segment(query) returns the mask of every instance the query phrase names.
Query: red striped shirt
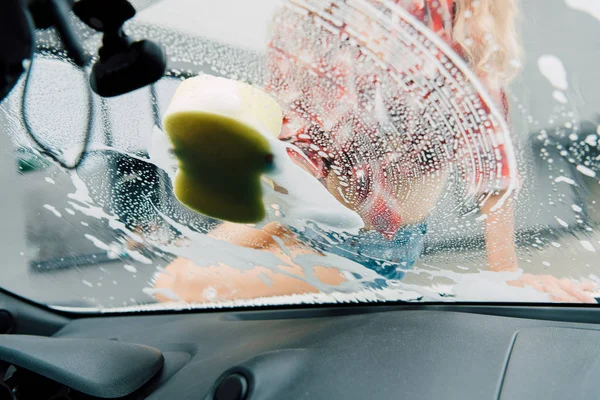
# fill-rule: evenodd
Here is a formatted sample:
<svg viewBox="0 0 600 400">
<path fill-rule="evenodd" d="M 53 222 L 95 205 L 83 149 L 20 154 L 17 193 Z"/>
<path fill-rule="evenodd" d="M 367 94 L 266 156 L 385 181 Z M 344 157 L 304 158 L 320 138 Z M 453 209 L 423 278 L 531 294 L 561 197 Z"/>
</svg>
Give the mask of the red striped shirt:
<svg viewBox="0 0 600 400">
<path fill-rule="evenodd" d="M 461 165 L 476 191 L 502 189 L 512 174 L 505 147 L 505 138 L 495 134 L 495 125 L 491 123 L 490 108 L 480 97 L 464 101 L 455 86 L 444 84 L 448 78 L 438 73 L 430 74 L 425 54 L 416 50 L 418 44 L 399 41 L 410 27 L 405 25 L 383 27 L 377 18 L 369 18 L 370 8 L 357 10 L 348 5 L 322 0 L 296 0 L 276 16 L 273 36 L 268 51 L 269 80 L 267 87 L 284 107 L 284 125 L 280 138 L 297 146 L 303 154 L 289 154 L 321 180 L 331 173 L 337 174 L 341 186 L 351 188 L 344 193 L 348 201 L 357 207 L 366 223 L 391 238 L 403 224 L 395 193 L 403 180 L 442 169 L 450 163 Z M 410 0 L 404 8 L 460 54 L 460 46 L 452 41 L 453 0 Z M 451 116 L 456 105 L 439 110 L 441 104 L 449 101 L 476 104 L 478 110 Z M 393 11 L 376 0 L 368 0 L 371 5 L 387 15 L 393 22 Z M 497 92 L 492 98 L 502 98 L 505 117 L 507 110 L 506 95 Z M 437 55 L 437 61 L 449 63 L 443 55 Z M 468 130 L 457 128 L 456 124 L 471 125 Z M 321 4 L 318 10 L 310 9 L 313 3 Z M 431 112 L 432 107 L 438 107 L 438 111 Z"/>
</svg>

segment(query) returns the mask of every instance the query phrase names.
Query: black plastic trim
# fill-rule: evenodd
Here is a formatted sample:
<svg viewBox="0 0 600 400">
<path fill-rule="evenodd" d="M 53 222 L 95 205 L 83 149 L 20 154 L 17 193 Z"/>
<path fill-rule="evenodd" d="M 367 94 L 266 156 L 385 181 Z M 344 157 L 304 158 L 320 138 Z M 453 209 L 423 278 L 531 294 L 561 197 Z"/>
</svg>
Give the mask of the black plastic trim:
<svg viewBox="0 0 600 400">
<path fill-rule="evenodd" d="M 239 308 L 230 307 L 203 309 L 108 312 L 70 312 L 54 309 L 49 306 L 37 303 L 0 288 L 0 309 L 5 309 L 12 313 L 18 323 L 15 333 L 51 335 L 57 331 L 73 319 L 141 315 L 206 314 L 222 314 L 224 319 L 237 320 L 268 320 L 298 318 L 314 318 L 405 310 L 425 310 L 448 311 L 529 319 L 587 323 L 600 323 L 600 304 L 528 303 L 490 302 L 438 302 L 422 303 L 410 302 L 363 303 L 299 304 L 275 306 L 250 306 Z M 40 331 L 40 325 L 46 325 Z"/>
<path fill-rule="evenodd" d="M 66 314 L 56 312 L 48 307 L 43 306 L 0 289 L 0 310 L 4 310 L 10 313 L 13 319 L 13 324 L 10 333 L 50 336 L 58 331 L 72 320 Z"/>
</svg>

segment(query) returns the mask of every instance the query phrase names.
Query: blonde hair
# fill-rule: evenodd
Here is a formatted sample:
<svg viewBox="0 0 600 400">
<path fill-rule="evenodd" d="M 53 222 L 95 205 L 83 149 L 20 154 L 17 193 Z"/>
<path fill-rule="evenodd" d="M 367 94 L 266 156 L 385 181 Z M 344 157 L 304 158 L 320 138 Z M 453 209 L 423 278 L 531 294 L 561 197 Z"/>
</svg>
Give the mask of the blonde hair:
<svg viewBox="0 0 600 400">
<path fill-rule="evenodd" d="M 485 83 L 490 84 L 498 88 L 505 88 L 520 70 L 522 55 L 522 51 L 517 28 L 520 15 L 517 0 L 392 0 L 410 10 L 416 7 L 424 7 L 429 3 L 437 3 L 441 5 L 442 16 L 447 23 L 446 30 L 451 34 L 452 40 L 460 46 L 464 57 L 472 69 Z M 450 17 L 453 13 L 447 7 L 454 2 L 455 7 L 454 20 L 450 22 Z"/>
<path fill-rule="evenodd" d="M 461 46 L 465 57 L 476 74 L 490 85 L 499 88 L 506 87 L 519 71 L 521 63 L 522 51 L 517 30 L 517 23 L 519 15 L 517 0 L 455 0 L 456 12 L 453 24 L 453 40 Z"/>
<path fill-rule="evenodd" d="M 517 23 L 519 16 L 517 0 L 455 0 L 456 12 L 452 32 L 453 40 L 462 47 L 465 57 L 477 75 L 487 81 L 487 83 L 500 88 L 507 86 L 519 71 L 521 64 L 522 51 L 517 30 Z"/>
</svg>

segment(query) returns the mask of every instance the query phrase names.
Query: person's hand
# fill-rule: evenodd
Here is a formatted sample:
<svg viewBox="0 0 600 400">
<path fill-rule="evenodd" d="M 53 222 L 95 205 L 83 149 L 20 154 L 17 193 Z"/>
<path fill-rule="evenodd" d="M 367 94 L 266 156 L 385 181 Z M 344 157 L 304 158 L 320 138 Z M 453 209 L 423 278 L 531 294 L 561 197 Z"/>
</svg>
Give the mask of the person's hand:
<svg viewBox="0 0 600 400">
<path fill-rule="evenodd" d="M 180 301 L 188 303 L 198 303 L 216 300 L 220 296 L 226 291 L 230 292 L 227 280 L 223 279 L 218 279 L 217 267 L 200 268 L 191 261 L 184 258 L 178 257 L 171 262 L 165 269 L 156 275 L 154 285 L 154 289 L 159 289 L 155 292 L 154 297 L 161 302 Z"/>
<path fill-rule="evenodd" d="M 165 269 L 156 276 L 153 288 L 158 289 L 154 296 L 158 301 L 183 301 L 187 303 L 196 303 L 245 299 L 305 293 L 314 293 L 319 291 L 305 280 L 304 269 L 294 262 L 293 257 L 297 254 L 315 251 L 300 244 L 290 230 L 277 223 L 271 223 L 260 229 L 238 224 L 225 223 L 208 234 L 217 240 L 224 240 L 239 246 L 271 252 L 281 260 L 278 271 L 258 266 L 251 269 L 239 269 L 223 264 L 204 267 L 197 266 L 190 260 L 180 257 L 173 260 Z M 313 266 L 312 274 L 324 284 L 335 286 L 342 284 L 345 279 L 338 269 L 319 266 Z M 282 244 L 287 248 L 288 252 L 283 251 L 275 238 L 280 239 Z"/>
<path fill-rule="evenodd" d="M 574 303 L 596 303 L 595 299 L 592 295 L 592 291 L 596 289 L 597 285 L 593 282 L 583 282 L 579 283 L 567 278 L 560 279 L 550 275 L 537 275 L 525 273 L 518 279 L 506 282 L 510 285 L 518 287 L 522 287 L 529 286 L 541 292 L 549 293 L 551 300 L 555 302 Z"/>
<path fill-rule="evenodd" d="M 154 294 L 157 300 L 164 302 L 176 300 L 167 294 L 175 295 L 177 300 L 189 303 L 198 303 L 239 300 L 299 293 L 313 293 L 317 291 L 315 288 L 302 279 L 296 278 L 290 274 L 278 273 L 263 267 L 257 267 L 247 270 L 236 269 L 224 264 L 205 267 L 198 266 L 190 260 L 179 257 L 174 260 L 161 272 L 157 274 L 154 285 L 154 289 L 160 289 Z"/>
<path fill-rule="evenodd" d="M 179 257 L 174 260 L 161 272 L 157 274 L 154 284 L 156 299 L 163 302 L 176 301 L 182 301 L 188 303 L 197 303 L 248 299 L 296 294 L 315 293 L 319 291 L 304 279 L 304 271 L 299 267 L 288 267 L 279 272 L 263 267 L 256 267 L 246 270 L 241 270 L 222 264 L 216 266 L 200 267 L 187 259 Z M 338 269 L 314 266 L 313 273 L 322 283 L 335 286 L 339 285 L 345 280 Z"/>
<path fill-rule="evenodd" d="M 262 229 L 255 228 L 242 224 L 229 223 L 227 222 L 220 225 L 207 234 L 209 236 L 215 239 L 226 241 L 239 246 L 255 249 L 271 250 L 279 247 L 271 234 L 266 232 Z"/>
<path fill-rule="evenodd" d="M 519 270 L 518 260 L 514 252 L 509 252 L 508 256 L 504 256 L 496 257 L 488 255 L 488 270 L 496 272 L 514 272 Z"/>
</svg>

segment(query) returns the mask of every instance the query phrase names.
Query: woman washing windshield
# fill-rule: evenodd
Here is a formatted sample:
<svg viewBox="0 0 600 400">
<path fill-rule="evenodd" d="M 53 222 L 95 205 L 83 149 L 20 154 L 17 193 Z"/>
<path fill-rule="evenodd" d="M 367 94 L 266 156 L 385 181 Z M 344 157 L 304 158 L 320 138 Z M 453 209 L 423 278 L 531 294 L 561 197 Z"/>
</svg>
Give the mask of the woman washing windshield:
<svg viewBox="0 0 600 400">
<path fill-rule="evenodd" d="M 166 268 L 170 274 L 159 274 L 155 287 L 170 289 L 184 301 L 191 302 L 252 298 L 318 291 L 302 279 L 303 272 L 280 247 L 275 238 L 280 238 L 292 253 L 327 251 L 352 260 L 377 273 L 382 279 L 372 283 L 377 287 L 385 284 L 385 279 L 401 279 L 404 270 L 410 269 L 420 255 L 427 230 L 426 220 L 446 185 L 448 176 L 447 167 L 453 159 L 436 160 L 436 149 L 426 146 L 421 132 L 427 132 L 423 119 L 413 113 L 408 99 L 388 87 L 386 96 L 379 93 L 387 70 L 365 67 L 336 41 L 328 42 L 329 36 L 318 37 L 298 14 L 284 10 L 276 16 L 274 33 L 268 49 L 269 80 L 267 88 L 284 108 L 284 124 L 280 138 L 293 144 L 303 152 L 302 156 L 291 152 L 290 156 L 323 183 L 340 202 L 358 213 L 366 225 L 359 235 L 340 240 L 332 246 L 322 239 L 318 228 L 309 229 L 298 238 L 284 227 L 273 223 L 261 229 L 228 223 L 219 226 L 209 235 L 244 246 L 263 249 L 278 254 L 291 268 L 286 275 L 261 267 L 243 271 L 223 265 L 200 269 L 187 260 L 178 258 Z M 492 0 L 397 0 L 399 4 L 451 46 L 478 76 L 498 108 L 509 114 L 505 89 L 515 73 L 520 50 L 515 29 L 517 8 L 514 0 L 499 2 Z M 487 200 L 481 204 L 481 211 L 485 216 L 485 239 L 489 270 L 497 271 L 513 271 L 518 268 L 515 250 L 513 201 L 505 191 L 514 185 L 505 147 L 500 143 L 496 149 L 501 171 L 494 187 L 488 187 Z M 556 301 L 595 301 L 572 281 L 525 274 L 515 285 L 530 285 L 542 291 L 550 292 Z M 314 275 L 325 284 L 337 285 L 346 279 L 340 270 L 314 266 Z M 386 137 L 381 131 L 388 121 L 401 133 Z M 336 83 L 333 88 L 318 84 L 323 74 Z M 385 121 L 378 117 L 378 107 L 387 116 Z M 474 186 L 482 178 L 475 169 Z M 364 34 L 368 38 L 372 29 L 365 25 Z M 386 41 L 381 37 L 370 37 L 374 41 Z M 389 58 L 390 54 L 376 54 L 381 58 Z M 207 298 L 206 288 L 214 289 Z"/>
</svg>

